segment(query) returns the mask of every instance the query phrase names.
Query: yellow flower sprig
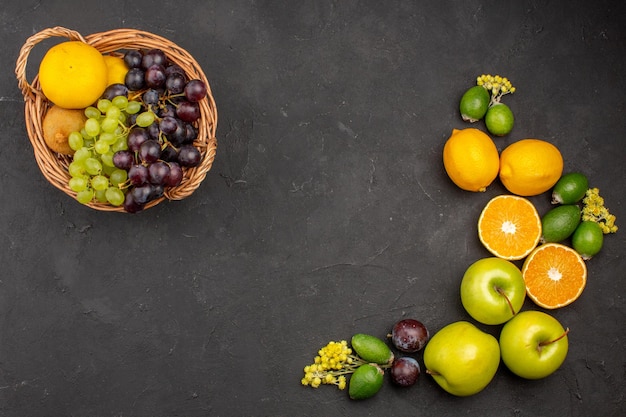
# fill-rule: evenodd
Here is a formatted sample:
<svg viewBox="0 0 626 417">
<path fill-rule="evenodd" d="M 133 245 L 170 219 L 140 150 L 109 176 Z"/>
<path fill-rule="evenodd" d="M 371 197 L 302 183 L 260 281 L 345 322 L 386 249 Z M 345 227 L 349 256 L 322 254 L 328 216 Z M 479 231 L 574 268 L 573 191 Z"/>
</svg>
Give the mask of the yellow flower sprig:
<svg viewBox="0 0 626 417">
<path fill-rule="evenodd" d="M 608 209 L 604 206 L 604 199 L 599 194 L 599 188 L 591 188 L 586 191 L 585 196 L 582 201 L 583 205 L 582 212 L 582 221 L 593 221 L 598 223 L 604 234 L 614 233 L 619 229 L 615 223 L 616 217 L 609 213 Z"/>
<path fill-rule="evenodd" d="M 491 99 L 490 106 L 496 103 L 499 103 L 502 97 L 507 94 L 512 94 L 517 90 L 506 77 L 502 77 L 498 75 L 483 74 L 477 77 L 477 85 L 482 86 L 488 90 L 491 95 Z"/>
<path fill-rule="evenodd" d="M 361 365 L 367 363 L 359 357 L 353 354 L 352 350 L 348 345 L 347 341 L 343 340 L 339 342 L 332 341 L 318 351 L 318 355 L 314 359 L 314 363 L 304 367 L 304 376 L 301 380 L 302 385 L 317 388 L 323 384 L 334 384 L 341 390 L 345 389 L 347 384 L 346 375 L 352 373 Z"/>
</svg>

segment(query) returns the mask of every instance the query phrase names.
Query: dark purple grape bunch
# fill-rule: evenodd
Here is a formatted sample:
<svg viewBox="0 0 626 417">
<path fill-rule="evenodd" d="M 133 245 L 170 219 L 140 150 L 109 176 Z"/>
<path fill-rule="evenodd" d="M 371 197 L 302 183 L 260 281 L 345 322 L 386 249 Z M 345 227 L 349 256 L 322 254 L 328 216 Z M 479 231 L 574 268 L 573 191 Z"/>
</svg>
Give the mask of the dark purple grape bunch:
<svg viewBox="0 0 626 417">
<path fill-rule="evenodd" d="M 129 69 L 125 80 L 125 84 L 129 90 L 136 92 L 142 92 L 142 100 L 147 108 L 152 110 L 159 116 L 165 115 L 174 116 L 183 122 L 188 123 L 196 122 L 200 117 L 199 102 L 207 96 L 207 86 L 202 80 L 196 79 L 189 80 L 180 65 L 170 62 L 164 52 L 159 49 L 152 49 L 145 52 L 141 50 L 128 50 L 124 56 L 124 60 Z"/>
<path fill-rule="evenodd" d="M 115 166 L 128 172 L 129 189 L 124 204 L 125 211 L 134 212 L 142 210 L 147 203 L 162 196 L 166 188 L 181 185 L 183 178 L 183 167 L 188 165 L 184 165 L 179 161 L 181 152 L 187 150 L 194 155 L 194 165 L 200 162 L 200 152 L 192 145 L 185 145 L 181 146 L 176 157 L 172 158 L 168 157 L 159 140 L 151 137 L 147 129 L 133 127 L 127 136 L 128 150 L 117 151 L 113 156 L 113 162 Z"/>
<path fill-rule="evenodd" d="M 388 336 L 395 348 L 402 352 L 413 354 L 423 349 L 429 340 L 429 331 L 423 323 L 414 319 L 403 319 L 394 324 L 391 332 Z M 408 356 L 396 356 L 390 368 L 390 373 L 392 381 L 397 385 L 407 387 L 415 384 L 420 374 L 420 368 L 419 363 L 415 358 Z"/>
<path fill-rule="evenodd" d="M 142 210 L 147 203 L 163 196 L 166 188 L 179 186 L 183 179 L 183 169 L 196 167 L 201 163 L 202 155 L 194 143 L 198 136 L 197 122 L 201 115 L 199 104 L 207 95 L 207 85 L 199 79 L 189 80 L 183 69 L 168 59 L 164 52 L 158 49 L 145 50 L 130 50 L 125 53 L 124 60 L 129 69 L 124 84 L 117 87 L 120 91 L 125 88 L 127 96 L 138 99 L 142 104 L 142 109 L 131 117 L 129 123 L 131 127 L 127 138 L 128 150 L 115 152 L 113 159 L 114 165 L 127 171 L 130 185 L 124 205 L 125 211 L 134 212 Z M 139 118 L 144 116 L 149 112 L 148 122 L 139 123 Z"/>
</svg>

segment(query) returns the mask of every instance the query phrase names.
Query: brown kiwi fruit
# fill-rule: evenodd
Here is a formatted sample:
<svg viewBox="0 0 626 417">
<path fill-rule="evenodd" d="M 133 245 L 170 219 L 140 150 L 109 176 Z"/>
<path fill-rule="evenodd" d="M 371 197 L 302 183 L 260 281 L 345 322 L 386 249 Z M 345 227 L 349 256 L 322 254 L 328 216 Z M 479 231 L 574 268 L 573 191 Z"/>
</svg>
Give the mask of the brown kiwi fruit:
<svg viewBox="0 0 626 417">
<path fill-rule="evenodd" d="M 82 129 L 87 118 L 84 114 L 84 110 L 80 109 L 67 109 L 54 105 L 47 111 L 42 123 L 43 136 L 46 143 L 51 150 L 58 153 L 67 155 L 71 155 L 75 152 L 69 147 L 68 138 L 69 134 Z"/>
</svg>

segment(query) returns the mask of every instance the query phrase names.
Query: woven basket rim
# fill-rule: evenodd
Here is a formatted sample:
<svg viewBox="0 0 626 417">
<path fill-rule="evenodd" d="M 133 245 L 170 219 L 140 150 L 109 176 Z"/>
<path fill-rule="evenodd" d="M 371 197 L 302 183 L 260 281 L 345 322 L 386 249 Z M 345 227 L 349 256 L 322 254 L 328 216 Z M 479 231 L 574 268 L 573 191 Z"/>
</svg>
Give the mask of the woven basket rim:
<svg viewBox="0 0 626 417">
<path fill-rule="evenodd" d="M 183 181 L 179 186 L 166 189 L 163 196 L 146 204 L 144 209 L 150 208 L 166 200 L 180 200 L 189 196 L 198 188 L 212 166 L 216 154 L 217 144 L 216 134 L 217 124 L 217 109 L 209 81 L 198 63 L 186 50 L 162 36 L 141 30 L 126 28 L 115 29 L 83 36 L 79 32 L 60 26 L 43 29 L 29 37 L 21 48 L 16 62 L 15 73 L 19 88 L 24 98 L 24 112 L 27 133 L 32 146 L 37 164 L 45 178 L 55 187 L 75 199 L 76 194 L 68 186 L 69 177 L 68 166 L 71 161 L 71 157 L 57 154 L 48 148 L 43 138 L 41 122 L 52 103 L 46 98 L 40 88 L 38 73 L 29 83 L 26 73 L 29 54 L 38 43 L 48 38 L 59 37 L 89 44 L 104 54 L 115 54 L 127 49 L 162 49 L 170 61 L 181 66 L 190 79 L 201 79 L 207 87 L 207 96 L 199 104 L 201 117 L 197 123 L 198 137 L 193 143 L 201 151 L 202 159 L 200 165 L 192 168 L 185 168 Z M 125 212 L 122 206 L 118 207 L 102 203 L 92 202 L 84 205 L 97 210 L 104 211 Z"/>
</svg>

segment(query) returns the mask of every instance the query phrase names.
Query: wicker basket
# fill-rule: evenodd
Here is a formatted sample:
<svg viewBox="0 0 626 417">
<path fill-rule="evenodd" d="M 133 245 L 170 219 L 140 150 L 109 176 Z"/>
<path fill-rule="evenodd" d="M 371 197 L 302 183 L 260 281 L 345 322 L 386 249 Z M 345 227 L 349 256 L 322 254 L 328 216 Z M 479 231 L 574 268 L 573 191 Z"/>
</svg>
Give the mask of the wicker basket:
<svg viewBox="0 0 626 417">
<path fill-rule="evenodd" d="M 211 167 L 215 157 L 217 145 L 216 135 L 217 119 L 217 111 L 208 81 L 195 59 L 186 51 L 165 38 L 146 32 L 130 29 L 119 29 L 83 36 L 75 31 L 61 27 L 56 27 L 43 30 L 30 37 L 22 47 L 16 63 L 15 73 L 25 101 L 25 120 L 27 132 L 32 145 L 37 163 L 45 178 L 54 186 L 74 198 L 77 194 L 68 187 L 69 178 L 68 167 L 71 157 L 58 154 L 50 150 L 43 139 L 42 121 L 51 104 L 42 93 L 37 75 L 30 84 L 26 77 L 26 69 L 29 53 L 42 40 L 53 37 L 60 37 L 75 41 L 81 41 L 91 45 L 102 53 L 121 54 L 123 50 L 134 49 L 150 49 L 157 48 L 163 50 L 171 61 L 181 66 L 189 78 L 202 80 L 207 85 L 207 97 L 200 102 L 200 118 L 197 125 L 198 137 L 194 144 L 201 152 L 202 160 L 199 166 L 184 169 L 184 178 L 179 186 L 166 189 L 163 196 L 146 204 L 145 208 L 150 208 L 166 199 L 171 200 L 180 200 L 189 196 L 197 189 Z M 124 212 L 123 207 L 116 207 L 108 204 L 93 202 L 86 205 L 96 210 Z"/>
</svg>

